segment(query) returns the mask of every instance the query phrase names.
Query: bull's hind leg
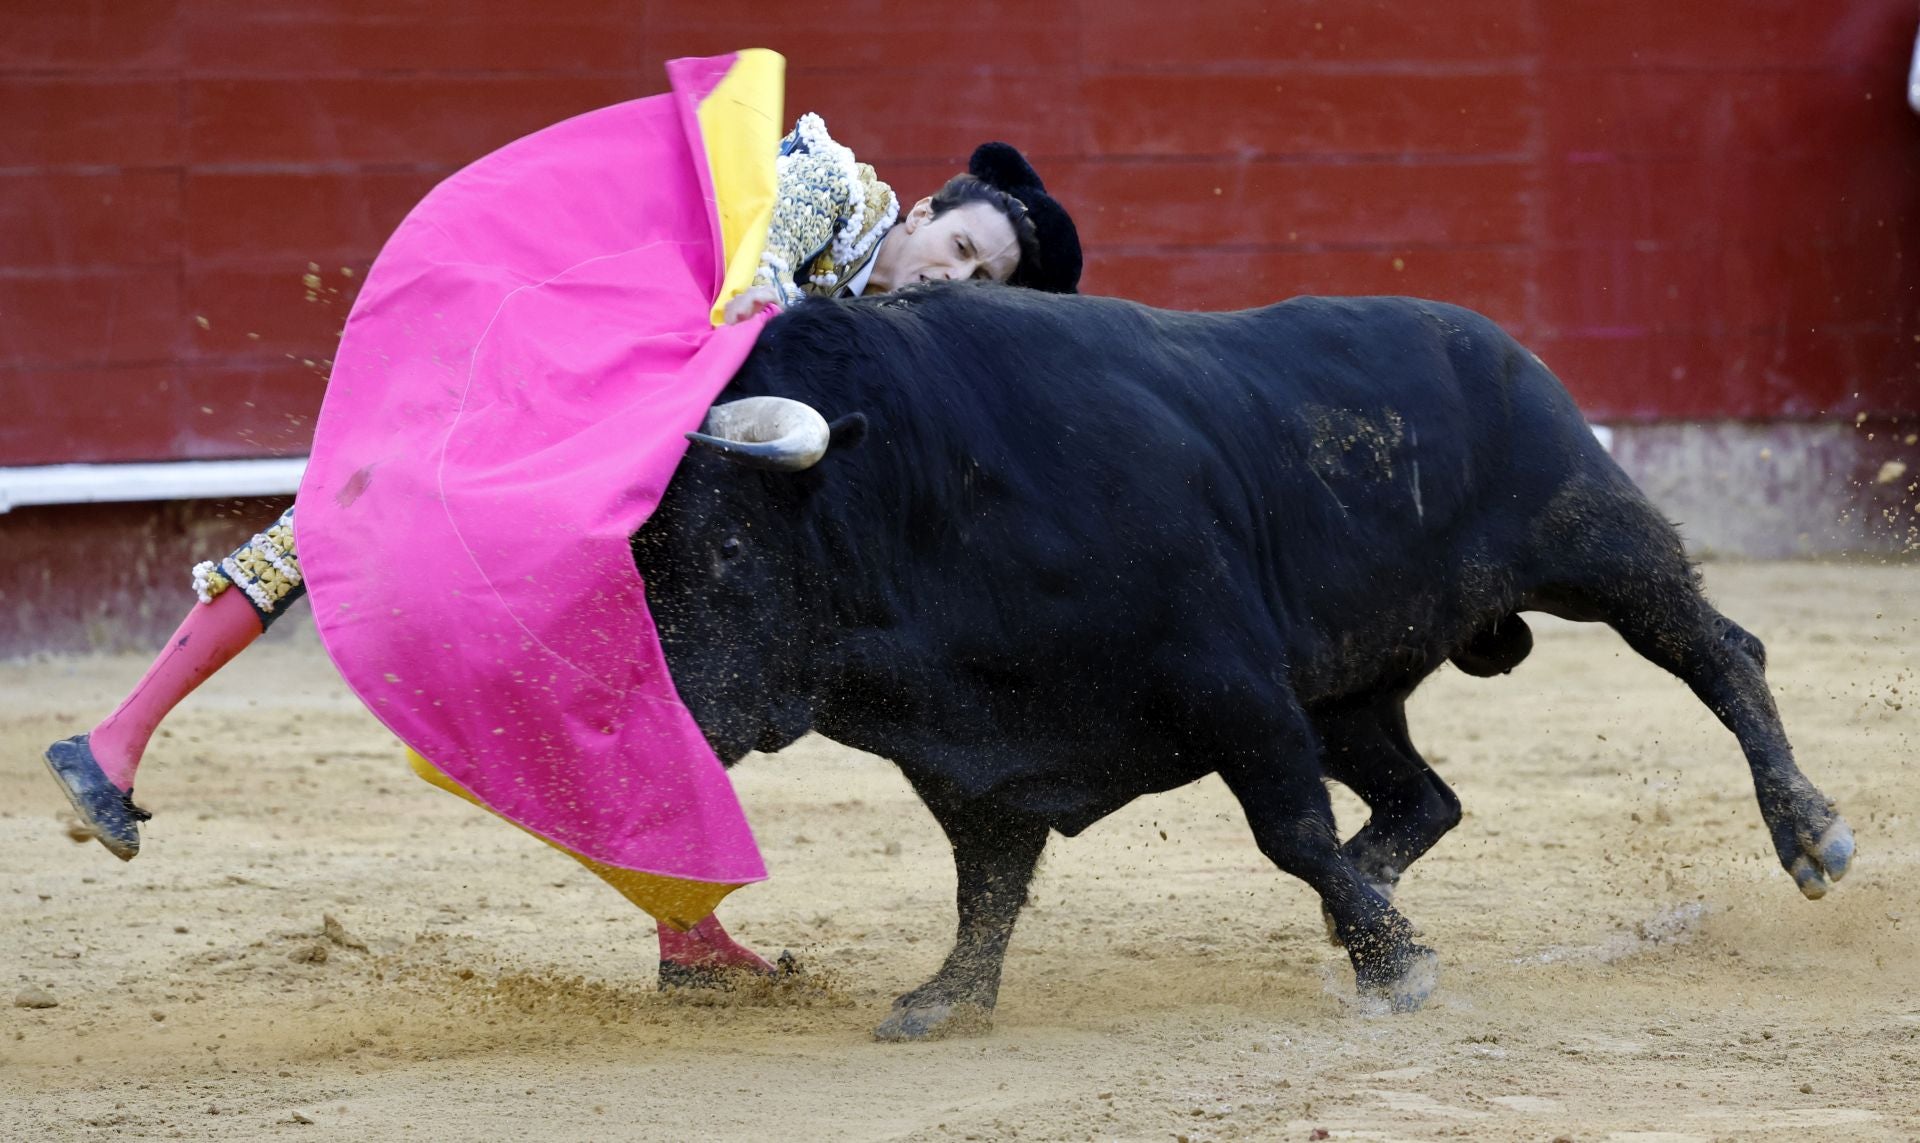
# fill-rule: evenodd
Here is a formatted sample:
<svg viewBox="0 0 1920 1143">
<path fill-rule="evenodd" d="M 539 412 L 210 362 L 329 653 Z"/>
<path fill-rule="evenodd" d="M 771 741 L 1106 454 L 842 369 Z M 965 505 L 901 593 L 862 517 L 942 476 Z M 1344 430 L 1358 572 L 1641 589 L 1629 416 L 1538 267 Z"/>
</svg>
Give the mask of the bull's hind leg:
<svg viewBox="0 0 1920 1143">
<path fill-rule="evenodd" d="M 1340 849 L 1375 891 L 1389 902 L 1404 871 L 1461 820 L 1460 800 L 1423 759 L 1409 738 L 1404 711 L 1405 692 L 1396 690 L 1317 707 L 1311 717 L 1323 743 L 1323 767 L 1328 776 L 1351 788 L 1368 806 L 1370 818 Z M 1339 940 L 1330 910 L 1324 914 L 1330 939 Z"/>
<path fill-rule="evenodd" d="M 874 1030 L 877 1040 L 930 1039 L 958 1032 L 984 1031 L 990 1024 L 1001 980 L 1005 952 L 1049 832 L 1046 824 L 979 801 L 961 798 L 952 791 L 917 782 L 915 787 L 946 833 L 953 848 L 956 868 L 957 927 L 955 945 L 932 979 L 896 999 L 891 1014 Z"/>
<path fill-rule="evenodd" d="M 1739 740 L 1755 783 L 1757 799 L 1780 860 L 1807 898 L 1818 899 L 1849 871 L 1855 848 L 1852 832 L 1831 801 L 1806 778 L 1796 764 L 1764 676 L 1764 651 L 1759 640 L 1720 614 L 1696 593 L 1676 601 L 1668 614 L 1627 614 L 1609 620 L 1637 652 L 1680 677 Z"/>
<path fill-rule="evenodd" d="M 1405 693 L 1395 691 L 1337 703 L 1311 712 L 1323 745 L 1322 765 L 1327 775 L 1352 789 L 1369 807 L 1370 820 L 1341 847 L 1344 854 L 1376 890 L 1388 899 L 1405 870 L 1461 821 L 1461 807 L 1457 796 L 1428 765 L 1411 742 L 1404 713 Z"/>
<path fill-rule="evenodd" d="M 1222 777 L 1241 804 L 1261 850 L 1282 870 L 1303 880 L 1320 895 L 1338 941 L 1347 948 L 1361 994 L 1387 998 L 1395 1011 L 1411 1011 L 1423 1004 L 1438 979 L 1436 954 L 1414 942 L 1412 926 L 1372 887 L 1339 846 L 1329 797 L 1318 761 L 1318 750 L 1301 714 L 1301 730 L 1281 755 L 1237 756 L 1219 769 Z"/>
<path fill-rule="evenodd" d="M 1579 560 L 1582 566 L 1551 588 L 1535 594 L 1540 608 L 1569 618 L 1607 621 L 1639 654 L 1680 678 L 1738 739 L 1753 776 L 1758 803 L 1780 860 L 1807 898 L 1819 899 L 1849 870 L 1855 850 L 1853 834 L 1832 803 L 1798 769 L 1765 678 L 1765 649 L 1759 640 L 1709 605 L 1670 525 L 1644 502 L 1622 499 L 1589 510 L 1581 543 L 1557 545 L 1560 560 Z"/>
</svg>

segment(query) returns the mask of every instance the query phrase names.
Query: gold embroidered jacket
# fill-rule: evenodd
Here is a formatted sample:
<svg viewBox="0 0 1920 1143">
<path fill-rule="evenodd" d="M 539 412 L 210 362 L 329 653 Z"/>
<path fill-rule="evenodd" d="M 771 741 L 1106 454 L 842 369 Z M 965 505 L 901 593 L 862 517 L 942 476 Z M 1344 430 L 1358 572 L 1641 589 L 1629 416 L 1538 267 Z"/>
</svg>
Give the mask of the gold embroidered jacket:
<svg viewBox="0 0 1920 1143">
<path fill-rule="evenodd" d="M 878 179 L 870 165 L 857 162 L 851 150 L 830 138 L 819 115 L 807 112 L 781 142 L 777 165 L 776 198 L 767 245 L 754 281 L 772 288 L 784 307 L 813 296 L 828 296 L 841 292 L 874 255 L 881 238 L 898 215 L 898 199 L 887 184 Z"/>
</svg>

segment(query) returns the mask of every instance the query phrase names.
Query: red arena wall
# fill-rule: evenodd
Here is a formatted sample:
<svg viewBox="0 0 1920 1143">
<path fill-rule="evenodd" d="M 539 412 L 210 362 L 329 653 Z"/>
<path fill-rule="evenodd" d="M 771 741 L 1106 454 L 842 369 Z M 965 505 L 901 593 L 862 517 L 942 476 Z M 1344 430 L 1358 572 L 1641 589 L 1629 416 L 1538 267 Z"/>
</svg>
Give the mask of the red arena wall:
<svg viewBox="0 0 1920 1143">
<path fill-rule="evenodd" d="M 0 466 L 303 454 L 337 334 L 358 283 L 388 231 L 435 181 L 487 150 L 572 113 L 661 90 L 664 59 L 762 44 L 789 58 L 789 116 L 811 109 L 910 200 L 932 190 L 981 139 L 1003 138 L 1024 148 L 1078 219 L 1089 256 L 1084 289 L 1182 308 L 1251 307 L 1297 293 L 1408 293 L 1461 302 L 1501 320 L 1553 366 L 1596 421 L 1631 427 L 1666 422 L 1864 423 L 1890 427 L 1920 411 L 1919 269 L 1920 118 L 1903 101 L 1917 15 L 1914 0 L 1673 0 L 1665 5 L 1598 0 L 1217 0 L 1178 9 L 1146 0 L 933 4 L 632 0 L 10 0 L 0 54 Z M 0 545 L 26 528 L 66 528 L 84 509 L 33 509 L 0 516 Z M 33 591 L 20 559 L 0 550 L 0 603 Z"/>
</svg>

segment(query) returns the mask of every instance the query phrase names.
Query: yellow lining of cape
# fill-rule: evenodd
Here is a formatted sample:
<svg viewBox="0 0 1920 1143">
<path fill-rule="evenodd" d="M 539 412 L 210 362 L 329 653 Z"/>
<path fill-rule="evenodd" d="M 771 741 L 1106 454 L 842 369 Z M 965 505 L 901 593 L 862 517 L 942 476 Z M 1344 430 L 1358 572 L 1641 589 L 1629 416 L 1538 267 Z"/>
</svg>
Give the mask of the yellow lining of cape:
<svg viewBox="0 0 1920 1143">
<path fill-rule="evenodd" d="M 686 880 L 605 865 L 541 836 L 543 841 L 578 861 L 637 906 L 660 921 L 683 932 L 713 913 L 720 901 L 740 885 Z M 420 754 L 408 748 L 407 757 L 415 774 L 428 783 L 482 807 L 487 808 Z"/>
<path fill-rule="evenodd" d="M 777 189 L 776 157 L 784 120 L 784 56 L 766 49 L 742 49 L 725 77 L 699 105 L 697 112 L 720 223 L 726 272 L 710 318 L 715 326 L 720 326 L 725 303 L 751 286 L 767 241 Z"/>
</svg>

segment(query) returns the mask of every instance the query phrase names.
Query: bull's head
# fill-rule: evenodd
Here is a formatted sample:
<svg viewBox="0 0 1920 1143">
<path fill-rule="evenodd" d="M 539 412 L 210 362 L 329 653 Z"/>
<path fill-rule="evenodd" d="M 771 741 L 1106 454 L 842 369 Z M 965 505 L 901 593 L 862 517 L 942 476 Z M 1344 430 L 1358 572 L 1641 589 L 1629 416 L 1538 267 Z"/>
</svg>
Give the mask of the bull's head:
<svg viewBox="0 0 1920 1143">
<path fill-rule="evenodd" d="M 830 426 L 822 415 L 804 402 L 775 397 L 749 397 L 712 408 L 699 432 L 686 434 L 699 448 L 689 452 L 652 517 L 634 538 L 633 550 L 675 686 L 716 752 L 729 765 L 749 750 L 778 750 L 811 728 L 817 647 L 826 630 L 819 548 L 807 538 L 809 500 L 820 492 L 822 481 L 811 470 L 834 448 L 850 447 L 864 432 L 865 419 L 857 413 Z"/>
</svg>

